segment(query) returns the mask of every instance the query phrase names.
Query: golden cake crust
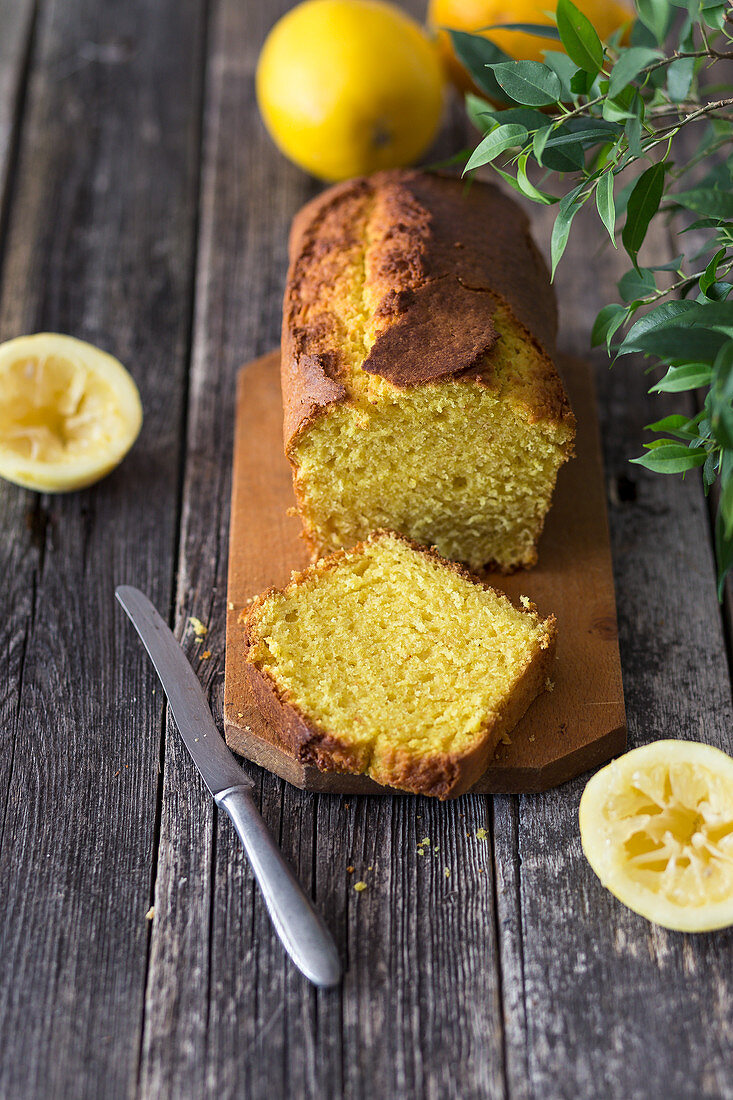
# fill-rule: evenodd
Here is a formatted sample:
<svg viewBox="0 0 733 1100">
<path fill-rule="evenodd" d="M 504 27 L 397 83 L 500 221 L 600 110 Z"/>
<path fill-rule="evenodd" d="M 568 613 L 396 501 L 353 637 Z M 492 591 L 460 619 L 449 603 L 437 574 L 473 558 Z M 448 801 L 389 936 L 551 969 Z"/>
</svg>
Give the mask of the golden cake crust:
<svg viewBox="0 0 733 1100">
<path fill-rule="evenodd" d="M 345 258 L 363 266 L 363 307 L 370 320 L 371 340 L 360 368 L 403 388 L 451 378 L 492 382 L 492 351 L 499 337 L 492 320 L 498 305 L 506 306 L 541 354 L 541 364 L 522 396 L 533 418 L 573 424 L 574 420 L 553 360 L 556 330 L 556 308 L 546 266 L 531 238 L 525 213 L 496 187 L 475 181 L 469 187 L 457 178 L 400 169 L 335 185 L 305 206 L 294 219 L 290 240 L 290 264 L 284 303 L 282 341 L 282 381 L 286 454 L 304 427 L 329 406 L 349 399 L 339 321 L 327 305 L 328 291 L 343 275 Z"/>
<path fill-rule="evenodd" d="M 465 793 L 485 772 L 502 738 L 515 727 L 531 703 L 545 688 L 552 675 L 555 657 L 557 630 L 555 615 L 550 615 L 542 621 L 546 628 L 546 643 L 539 658 L 530 661 L 501 713 L 483 730 L 476 746 L 464 753 L 439 753 L 417 756 L 395 746 L 393 752 L 384 756 L 382 773 L 378 776 L 370 773 L 377 782 L 403 791 L 446 799 Z M 241 613 L 240 621 L 244 629 L 245 675 L 258 708 L 282 746 L 302 764 L 314 765 L 323 771 L 363 774 L 367 762 L 361 758 L 357 747 L 332 734 L 285 697 L 271 675 L 254 662 L 252 654 L 257 644 L 255 620 L 258 607 L 275 592 L 290 592 L 312 577 L 321 575 L 336 567 L 345 558 L 359 553 L 366 544 L 362 542 L 347 550 L 342 549 L 292 575 L 289 583 L 282 589 L 270 588 L 255 598 L 249 608 Z M 479 587 L 492 590 L 492 586 L 476 577 L 458 563 L 444 559 L 434 551 L 394 532 L 378 531 L 370 536 L 369 542 L 384 536 L 395 538 Z M 525 610 L 536 611 L 531 603 Z"/>
</svg>

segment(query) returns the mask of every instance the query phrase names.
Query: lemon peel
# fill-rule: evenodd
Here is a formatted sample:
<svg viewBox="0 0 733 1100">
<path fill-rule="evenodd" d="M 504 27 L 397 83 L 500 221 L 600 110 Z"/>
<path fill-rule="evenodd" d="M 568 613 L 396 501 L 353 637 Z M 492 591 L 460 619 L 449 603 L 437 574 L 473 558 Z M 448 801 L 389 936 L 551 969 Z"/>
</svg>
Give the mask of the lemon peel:
<svg viewBox="0 0 733 1100">
<path fill-rule="evenodd" d="M 629 908 L 664 928 L 695 933 L 733 925 L 733 758 L 713 746 L 690 741 L 661 740 L 629 752 L 598 772 L 588 783 L 581 798 L 579 816 L 581 839 L 585 855 L 604 886 Z"/>
<path fill-rule="evenodd" d="M 0 344 L 0 476 L 23 487 L 43 492 L 64 492 L 82 488 L 96 482 L 117 466 L 137 438 L 142 422 L 142 408 L 137 386 L 119 361 L 89 343 L 61 334 L 41 333 L 16 338 Z"/>
<path fill-rule="evenodd" d="M 414 163 L 432 142 L 442 116 L 444 79 L 437 49 L 418 23 L 396 5 L 378 0 L 307 0 L 288 11 L 269 32 L 257 64 L 256 89 L 262 120 L 278 148 L 296 164 L 322 179 L 332 181 Z"/>
</svg>

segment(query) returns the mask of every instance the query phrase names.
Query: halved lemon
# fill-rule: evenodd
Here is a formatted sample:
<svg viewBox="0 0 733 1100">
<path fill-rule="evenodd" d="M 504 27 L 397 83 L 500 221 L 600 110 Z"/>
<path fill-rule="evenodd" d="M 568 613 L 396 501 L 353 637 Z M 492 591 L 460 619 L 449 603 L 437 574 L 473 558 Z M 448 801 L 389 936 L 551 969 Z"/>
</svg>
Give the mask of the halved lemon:
<svg viewBox="0 0 733 1100">
<path fill-rule="evenodd" d="M 0 345 L 0 476 L 21 486 L 43 492 L 63 492 L 78 489 L 96 482 L 117 466 L 137 438 L 142 422 L 142 408 L 138 389 L 129 373 L 118 360 L 90 344 L 62 334 L 43 333 L 12 339 Z"/>
<path fill-rule="evenodd" d="M 662 740 L 631 751 L 602 769 L 588 782 L 581 799 L 579 813 L 581 840 L 586 857 L 603 884 L 626 906 L 660 926 L 677 931 L 701 932 L 733 925 L 733 759 L 715 747 L 692 741 Z"/>
</svg>

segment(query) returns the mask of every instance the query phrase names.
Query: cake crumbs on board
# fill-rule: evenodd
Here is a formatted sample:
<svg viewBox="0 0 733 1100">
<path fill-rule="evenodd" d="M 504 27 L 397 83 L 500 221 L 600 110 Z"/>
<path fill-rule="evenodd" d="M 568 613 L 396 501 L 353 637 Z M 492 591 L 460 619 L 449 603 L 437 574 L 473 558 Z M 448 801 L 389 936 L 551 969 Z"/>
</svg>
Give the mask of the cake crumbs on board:
<svg viewBox="0 0 733 1100">
<path fill-rule="evenodd" d="M 488 834 L 486 829 L 482 827 L 482 828 L 477 829 L 475 835 L 477 839 L 482 841 L 487 839 Z"/>
<path fill-rule="evenodd" d="M 155 906 L 151 906 L 148 910 L 145 915 L 145 919 L 148 921 L 153 921 L 155 914 Z"/>
<path fill-rule="evenodd" d="M 205 650 L 200 656 L 200 660 L 208 660 L 211 656 L 211 651 L 209 650 Z"/>
<path fill-rule="evenodd" d="M 197 638 L 202 639 L 208 632 L 208 628 L 201 620 L 194 616 L 189 616 L 188 621 Z"/>
<path fill-rule="evenodd" d="M 360 881 L 355 882 L 353 888 L 357 893 L 361 893 L 363 891 L 367 889 L 367 884 L 362 880 L 358 880 Z"/>
</svg>

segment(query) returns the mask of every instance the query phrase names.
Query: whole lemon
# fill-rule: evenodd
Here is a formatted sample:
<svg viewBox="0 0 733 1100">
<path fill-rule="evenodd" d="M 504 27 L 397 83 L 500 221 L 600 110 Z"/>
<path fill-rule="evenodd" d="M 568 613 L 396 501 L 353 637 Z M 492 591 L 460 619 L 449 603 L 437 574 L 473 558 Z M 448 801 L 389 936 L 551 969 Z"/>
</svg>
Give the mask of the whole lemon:
<svg viewBox="0 0 733 1100">
<path fill-rule="evenodd" d="M 550 39 L 520 31 L 484 30 L 497 24 L 523 23 L 553 25 L 546 12 L 555 10 L 557 0 L 429 0 L 428 21 L 433 28 L 446 28 L 474 33 L 480 33 L 512 57 L 519 59 L 542 61 L 544 50 L 562 50 L 561 44 Z M 613 32 L 633 21 L 635 14 L 631 5 L 617 0 L 574 0 L 575 4 L 591 21 L 604 42 Z M 451 79 L 463 91 L 472 87 L 470 77 L 455 56 L 447 30 L 440 29 L 439 34 L 439 47 Z"/>
<path fill-rule="evenodd" d="M 286 14 L 272 29 L 260 54 L 256 76 L 257 99 L 264 123 L 277 146 L 292 161 L 324 180 L 334 181 L 414 162 L 427 148 L 437 132 L 442 110 L 444 79 L 438 50 L 419 25 L 397 8 L 380 0 L 307 0 Z"/>
</svg>

